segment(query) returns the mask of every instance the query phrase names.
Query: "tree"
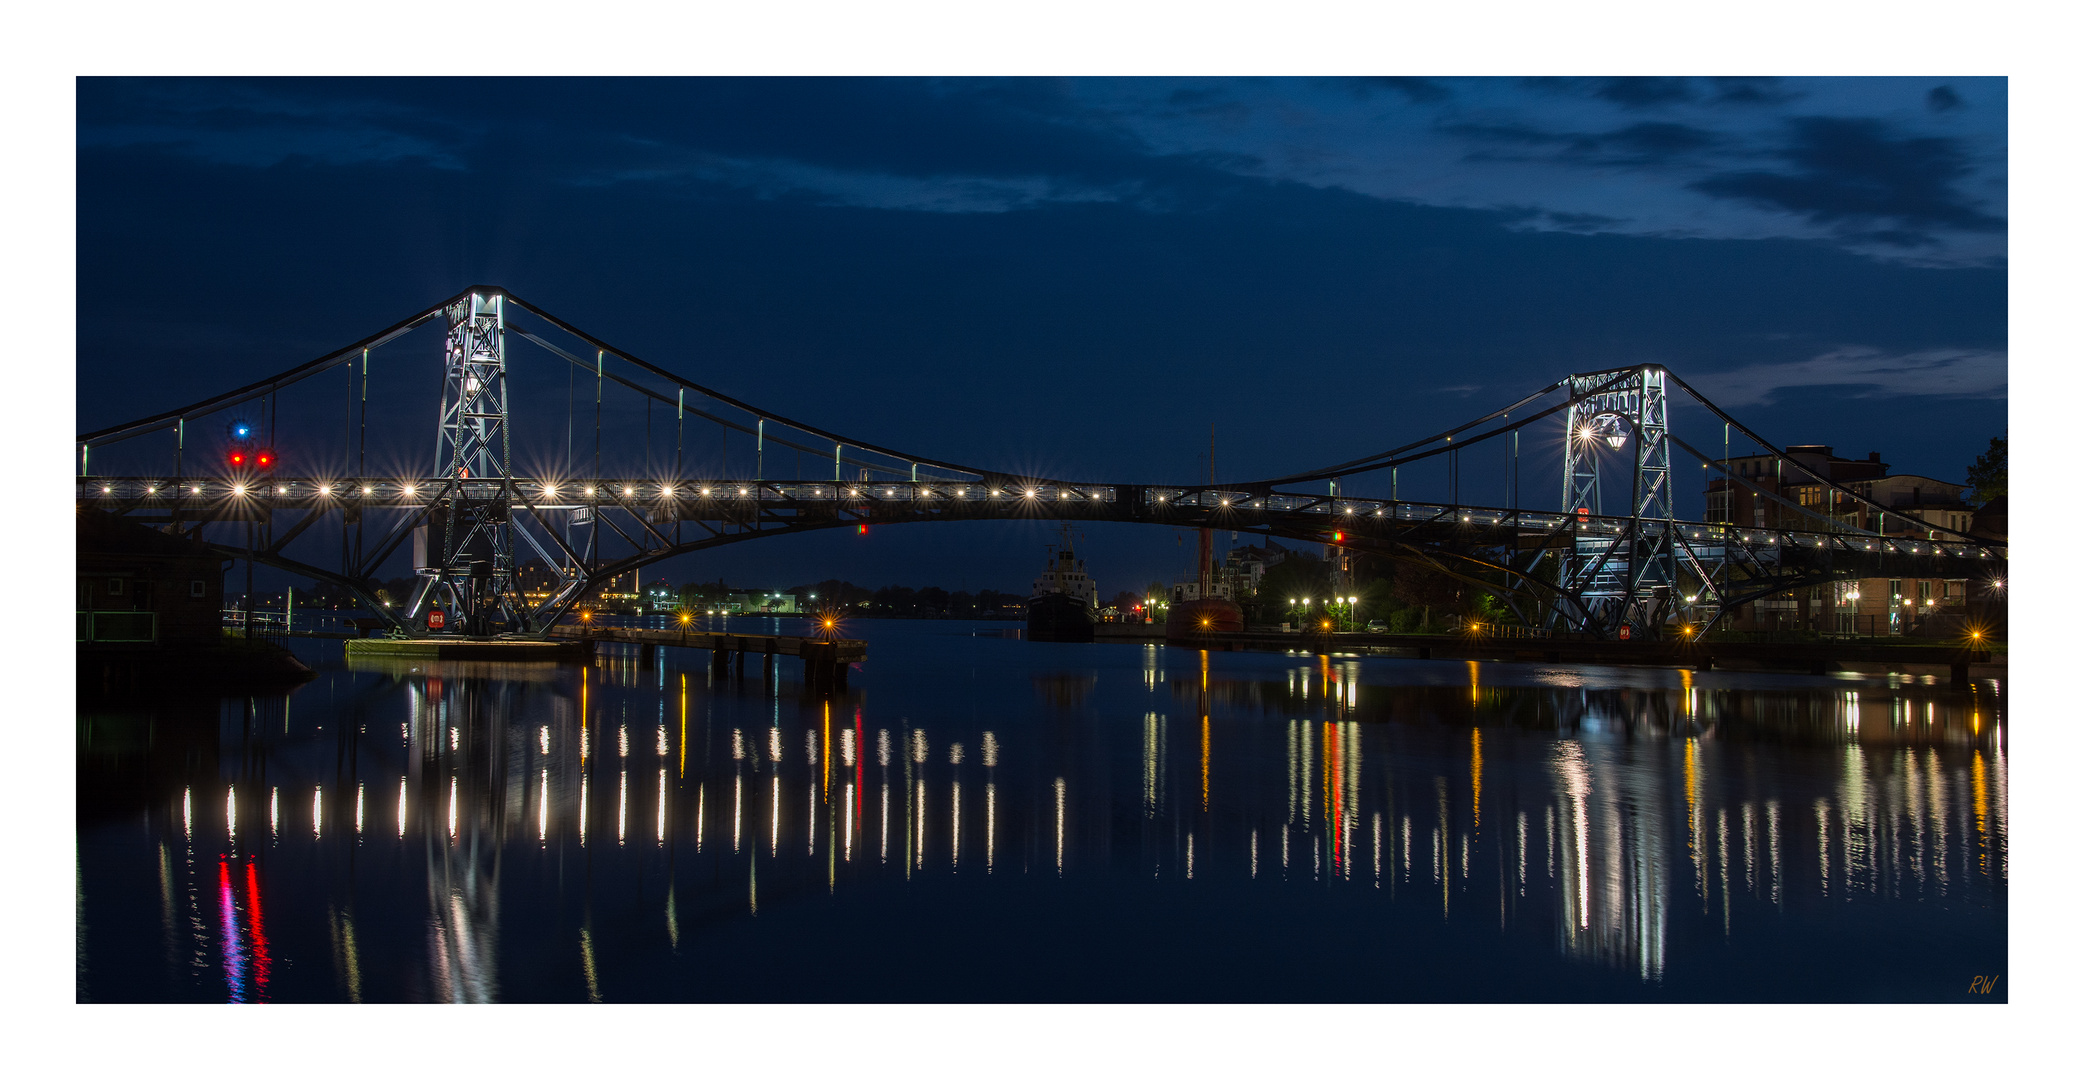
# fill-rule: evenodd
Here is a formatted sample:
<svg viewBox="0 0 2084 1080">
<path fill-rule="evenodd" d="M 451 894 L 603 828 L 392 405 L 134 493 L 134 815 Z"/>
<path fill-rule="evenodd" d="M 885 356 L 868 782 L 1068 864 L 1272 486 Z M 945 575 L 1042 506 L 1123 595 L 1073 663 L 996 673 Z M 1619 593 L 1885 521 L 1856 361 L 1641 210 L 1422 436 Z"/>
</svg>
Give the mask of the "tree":
<svg viewBox="0 0 2084 1080">
<path fill-rule="evenodd" d="M 2007 497 L 2007 437 L 1999 436 L 1991 439 L 1988 451 L 1980 455 L 1967 471 L 1967 483 L 1971 488 L 1970 499 L 1979 504 L 1985 504 L 1994 499 Z"/>
</svg>

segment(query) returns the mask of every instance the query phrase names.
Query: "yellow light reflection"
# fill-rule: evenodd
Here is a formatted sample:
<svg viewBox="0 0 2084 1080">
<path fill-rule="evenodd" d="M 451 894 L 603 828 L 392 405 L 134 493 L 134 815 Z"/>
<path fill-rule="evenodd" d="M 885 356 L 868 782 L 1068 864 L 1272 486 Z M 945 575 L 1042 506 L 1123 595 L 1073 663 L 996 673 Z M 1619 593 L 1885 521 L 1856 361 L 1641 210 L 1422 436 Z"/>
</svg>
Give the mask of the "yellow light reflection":
<svg viewBox="0 0 2084 1080">
<path fill-rule="evenodd" d="M 1201 799 L 1204 812 L 1208 811 L 1210 806 L 1210 718 L 1205 713 L 1202 718 L 1201 731 Z"/>
<path fill-rule="evenodd" d="M 1471 763 L 1472 803 L 1474 826 L 1480 836 L 1481 825 L 1481 801 L 1483 760 L 1480 730 L 1472 729 Z"/>
</svg>

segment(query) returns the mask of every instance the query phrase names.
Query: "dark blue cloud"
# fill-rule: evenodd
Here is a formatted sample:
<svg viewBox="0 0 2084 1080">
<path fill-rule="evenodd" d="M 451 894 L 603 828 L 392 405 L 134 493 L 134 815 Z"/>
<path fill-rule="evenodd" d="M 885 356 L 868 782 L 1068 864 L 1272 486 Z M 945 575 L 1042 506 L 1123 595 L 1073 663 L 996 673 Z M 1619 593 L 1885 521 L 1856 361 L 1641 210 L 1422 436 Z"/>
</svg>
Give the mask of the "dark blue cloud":
<svg viewBox="0 0 2084 1080">
<path fill-rule="evenodd" d="M 1960 108 L 1965 104 L 1960 95 L 1950 85 L 1940 85 L 1932 89 L 1927 96 L 1927 105 L 1933 112 L 1945 112 Z"/>
<path fill-rule="evenodd" d="M 1451 89 L 1441 81 L 1417 77 L 1399 77 L 1377 76 L 1351 80 L 1351 84 L 1361 93 L 1390 92 L 1398 94 L 1415 104 L 1432 104 L 1446 101 L 1453 96 Z"/>
<path fill-rule="evenodd" d="M 1808 117 L 1789 121 L 1789 139 L 1777 154 L 1794 167 L 1790 172 L 1736 171 L 1709 176 L 1689 186 L 1706 194 L 1760 204 L 1799 214 L 1816 223 L 1845 226 L 1865 237 L 1901 243 L 1923 243 L 1928 229 L 1947 229 L 1987 232 L 2003 231 L 2006 222 L 1979 209 L 1954 186 L 1970 173 L 1967 157 L 1954 138 L 1896 135 L 1880 120 Z"/>
<path fill-rule="evenodd" d="M 1604 132 L 1553 131 L 1518 123 L 1446 122 L 1439 125 L 1440 130 L 1482 143 L 1543 149 L 1554 159 L 1604 166 L 1654 166 L 1692 155 L 1723 143 L 1723 137 L 1705 129 L 1672 122 L 1640 122 Z"/>
</svg>

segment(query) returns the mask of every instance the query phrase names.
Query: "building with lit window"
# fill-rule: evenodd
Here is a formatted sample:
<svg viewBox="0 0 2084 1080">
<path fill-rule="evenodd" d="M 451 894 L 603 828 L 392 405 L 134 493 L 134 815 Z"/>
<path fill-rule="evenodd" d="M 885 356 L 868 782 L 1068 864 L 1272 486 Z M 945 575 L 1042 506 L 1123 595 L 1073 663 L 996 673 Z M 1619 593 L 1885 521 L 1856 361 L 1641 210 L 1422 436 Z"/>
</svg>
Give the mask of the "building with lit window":
<svg viewBox="0 0 2084 1080">
<path fill-rule="evenodd" d="M 1916 475 L 1891 475 L 1877 451 L 1862 459 L 1839 458 L 1828 445 L 1789 445 L 1785 454 L 1728 458 L 1725 473 L 1708 481 L 1706 520 L 1748 528 L 1826 529 L 1836 525 L 1903 538 L 1936 539 L 1972 531 L 1976 510 L 1962 499 L 1967 486 Z M 1937 578 L 1866 578 L 1784 593 L 1747 603 L 1722 621 L 1725 629 L 1803 631 L 1841 636 L 1953 635 L 1969 611 L 1969 580 Z"/>
</svg>

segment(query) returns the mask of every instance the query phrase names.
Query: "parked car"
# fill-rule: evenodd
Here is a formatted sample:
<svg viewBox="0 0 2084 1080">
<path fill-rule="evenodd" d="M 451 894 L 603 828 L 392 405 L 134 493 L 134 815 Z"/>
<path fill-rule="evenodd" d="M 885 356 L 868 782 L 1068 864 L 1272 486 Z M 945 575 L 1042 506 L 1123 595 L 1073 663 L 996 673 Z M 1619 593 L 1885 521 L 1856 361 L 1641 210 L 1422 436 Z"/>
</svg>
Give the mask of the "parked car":
<svg viewBox="0 0 2084 1080">
<path fill-rule="evenodd" d="M 1390 629 L 1385 621 L 1377 619 L 1369 622 L 1366 627 L 1366 632 L 1380 634 L 1387 633 Z"/>
</svg>

